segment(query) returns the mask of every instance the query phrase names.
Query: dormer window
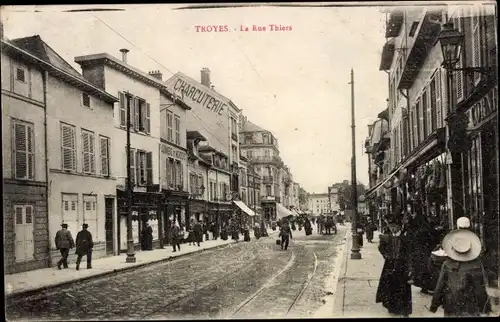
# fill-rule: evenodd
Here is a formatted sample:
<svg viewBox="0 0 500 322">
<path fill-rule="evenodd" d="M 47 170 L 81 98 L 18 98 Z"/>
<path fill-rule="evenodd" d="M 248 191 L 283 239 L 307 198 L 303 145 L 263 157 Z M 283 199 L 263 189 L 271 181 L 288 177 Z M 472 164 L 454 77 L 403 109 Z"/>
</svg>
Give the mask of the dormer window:
<svg viewBox="0 0 500 322">
<path fill-rule="evenodd" d="M 90 96 L 88 94 L 84 93 L 82 93 L 82 105 L 86 107 L 89 107 L 90 109 Z"/>
</svg>

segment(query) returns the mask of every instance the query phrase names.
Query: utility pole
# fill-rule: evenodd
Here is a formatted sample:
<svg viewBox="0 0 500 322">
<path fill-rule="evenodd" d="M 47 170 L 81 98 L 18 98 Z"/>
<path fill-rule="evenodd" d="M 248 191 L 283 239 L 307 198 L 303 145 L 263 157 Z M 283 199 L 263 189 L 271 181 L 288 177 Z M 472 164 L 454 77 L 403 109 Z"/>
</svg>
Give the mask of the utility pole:
<svg viewBox="0 0 500 322">
<path fill-rule="evenodd" d="M 130 94 L 127 92 L 126 96 L 127 100 L 127 129 L 126 133 L 127 141 L 127 209 L 128 213 L 127 214 L 127 254 L 126 263 L 135 263 L 136 261 L 134 249 L 132 229 L 132 196 L 133 192 L 132 181 L 132 172 L 130 166 L 131 153 L 130 134 L 131 121 L 130 100 Z"/>
<path fill-rule="evenodd" d="M 358 241 L 358 235 L 357 228 L 358 224 L 357 201 L 357 189 L 356 166 L 356 158 L 355 123 L 355 110 L 354 87 L 354 72 L 351 68 L 351 79 L 350 83 L 351 87 L 351 115 L 352 117 L 351 121 L 352 137 L 352 147 L 351 170 L 351 183 L 352 215 L 353 216 L 352 223 L 352 237 L 353 239 L 351 253 L 351 259 L 361 259 L 361 255 L 359 246 Z"/>
</svg>

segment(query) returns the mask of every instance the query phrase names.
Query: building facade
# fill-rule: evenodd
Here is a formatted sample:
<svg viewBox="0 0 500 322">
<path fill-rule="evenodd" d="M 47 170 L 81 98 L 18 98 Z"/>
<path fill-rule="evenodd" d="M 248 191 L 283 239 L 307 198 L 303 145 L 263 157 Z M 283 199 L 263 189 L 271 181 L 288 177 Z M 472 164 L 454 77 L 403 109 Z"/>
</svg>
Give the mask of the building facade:
<svg viewBox="0 0 500 322">
<path fill-rule="evenodd" d="M 46 166 L 46 157 L 47 153 L 45 120 L 46 116 L 46 97 L 45 93 L 47 72 L 51 67 L 40 59 L 10 42 L 2 38 L 1 66 L 2 88 L 1 98 L 2 102 L 3 173 L 4 187 L 3 195 L 4 237 L 4 260 L 5 270 L 7 274 L 48 267 L 50 260 L 50 248 L 47 183 L 48 179 L 48 172 Z"/>
<path fill-rule="evenodd" d="M 84 77 L 98 87 L 117 95 L 119 100 L 114 107 L 114 118 L 112 123 L 114 128 L 112 154 L 120 157 L 112 158 L 112 167 L 117 180 L 115 189 L 118 200 L 118 214 L 114 231 L 117 239 L 116 252 L 126 251 L 127 247 L 127 158 L 130 157 L 130 169 L 133 188 L 133 204 L 132 229 L 135 248 L 139 247 L 144 222 L 148 222 L 153 230 L 153 239 L 156 244 L 164 232 L 160 227 L 164 225 L 165 211 L 168 210 L 170 191 L 176 191 L 175 197 L 181 196 L 187 203 L 187 193 L 186 175 L 187 167 L 185 131 L 181 130 L 183 113 L 176 104 L 188 109 L 179 102 L 172 103 L 172 95 L 158 76 L 142 72 L 127 63 L 127 50 L 122 50 L 122 60 L 105 53 L 76 57 L 75 62 L 81 65 Z M 167 115 L 173 116 L 172 138 L 161 140 L 161 136 L 165 134 L 165 126 L 162 132 L 162 124 L 166 119 Z M 127 151 L 127 111 L 130 107 L 130 132 L 131 152 L 129 157 Z M 185 214 L 185 202 L 180 211 Z"/>
<path fill-rule="evenodd" d="M 330 213 L 329 193 L 313 193 L 309 195 L 309 212 L 314 216 L 325 215 Z"/>
<path fill-rule="evenodd" d="M 280 184 L 283 180 L 282 170 L 284 165 L 279 155 L 279 149 L 277 140 L 272 133 L 250 122 L 247 118 L 242 116 L 241 119 L 242 126 L 240 132 L 241 142 L 240 149 L 244 152 L 251 163 L 255 171 L 261 178 L 260 201 L 265 223 L 276 220 L 277 216 L 276 210 L 278 205 L 282 202 L 281 196 L 284 195 Z"/>
<path fill-rule="evenodd" d="M 488 280 L 498 282 L 499 253 L 498 244 L 498 177 L 497 102 L 497 77 L 495 73 L 497 67 L 496 12 L 493 6 L 450 7 L 429 10 L 422 8 L 389 12 L 386 33 L 388 39 L 384 46 L 380 69 L 389 72 L 389 112 L 391 135 L 391 172 L 368 192 L 372 193 L 383 186 L 390 191 L 390 202 L 393 209 L 412 204 L 423 214 L 437 216 L 443 226 L 452 229 L 457 218 L 465 215 L 470 217 L 472 228 L 482 238 Z M 464 36 L 463 48 L 456 67 L 463 70 L 451 71 L 443 67 L 444 59 L 438 38 L 444 23 L 449 23 Z"/>
</svg>

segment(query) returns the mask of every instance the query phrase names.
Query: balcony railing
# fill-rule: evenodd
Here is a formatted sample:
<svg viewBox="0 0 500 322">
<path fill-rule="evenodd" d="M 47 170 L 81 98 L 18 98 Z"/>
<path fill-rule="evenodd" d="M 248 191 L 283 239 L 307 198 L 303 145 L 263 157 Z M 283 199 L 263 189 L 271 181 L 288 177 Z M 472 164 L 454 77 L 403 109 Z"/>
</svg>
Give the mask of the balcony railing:
<svg viewBox="0 0 500 322">
<path fill-rule="evenodd" d="M 264 184 L 269 183 L 273 183 L 273 177 L 271 176 L 264 176 L 263 175 L 262 180 Z"/>
<path fill-rule="evenodd" d="M 274 156 L 254 156 L 250 159 L 254 162 L 260 162 L 278 164 L 282 164 L 282 161 L 280 157 Z"/>
</svg>

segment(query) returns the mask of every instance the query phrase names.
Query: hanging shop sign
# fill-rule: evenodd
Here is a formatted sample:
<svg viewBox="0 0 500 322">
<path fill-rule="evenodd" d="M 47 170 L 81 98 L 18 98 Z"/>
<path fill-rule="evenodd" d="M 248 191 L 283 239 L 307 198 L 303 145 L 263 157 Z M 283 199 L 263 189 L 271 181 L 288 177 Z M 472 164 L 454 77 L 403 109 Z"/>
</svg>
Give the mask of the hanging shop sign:
<svg viewBox="0 0 500 322">
<path fill-rule="evenodd" d="M 173 148 L 173 147 L 163 143 L 161 143 L 160 148 L 162 153 L 166 154 L 171 157 L 182 160 L 186 160 L 187 156 L 186 152 Z"/>
<path fill-rule="evenodd" d="M 497 111 L 497 89 L 496 87 L 491 90 L 484 96 L 475 104 L 468 110 L 469 128 L 475 128 L 479 126 L 486 120 L 495 112 Z"/>
</svg>

